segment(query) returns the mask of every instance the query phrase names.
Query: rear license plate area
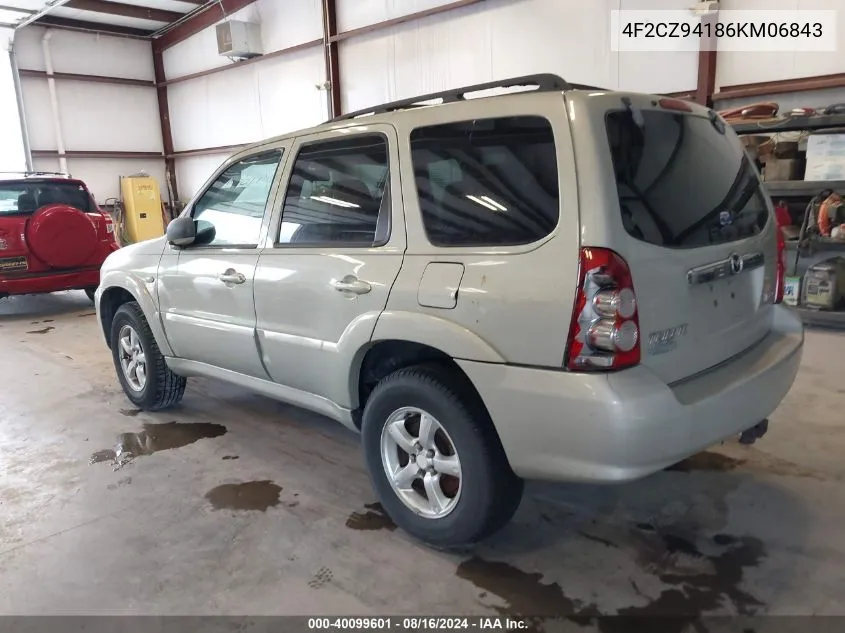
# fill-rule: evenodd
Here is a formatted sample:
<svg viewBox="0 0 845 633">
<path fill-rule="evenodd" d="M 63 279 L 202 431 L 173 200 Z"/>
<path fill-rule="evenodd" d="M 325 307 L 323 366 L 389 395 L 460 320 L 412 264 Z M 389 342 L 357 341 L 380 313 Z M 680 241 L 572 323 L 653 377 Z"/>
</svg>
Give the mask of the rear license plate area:
<svg viewBox="0 0 845 633">
<path fill-rule="evenodd" d="M 26 257 L 22 256 L 20 257 L 4 258 L 0 258 L 0 273 L 19 272 L 28 271 L 28 263 Z"/>
</svg>

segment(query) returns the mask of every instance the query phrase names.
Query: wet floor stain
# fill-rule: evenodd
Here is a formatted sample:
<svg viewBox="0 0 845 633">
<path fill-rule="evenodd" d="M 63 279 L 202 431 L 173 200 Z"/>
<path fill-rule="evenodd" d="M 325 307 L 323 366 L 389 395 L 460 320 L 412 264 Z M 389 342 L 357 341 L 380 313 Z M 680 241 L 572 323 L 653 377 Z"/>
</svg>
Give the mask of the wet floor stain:
<svg viewBox="0 0 845 633">
<path fill-rule="evenodd" d="M 748 458 L 738 458 L 714 452 L 706 451 L 693 456 L 679 463 L 669 467 L 665 470 L 689 473 L 697 471 L 716 472 L 727 472 L 740 469 L 744 471 L 755 472 L 781 476 L 807 478 L 823 481 L 836 478 L 828 474 L 787 461 L 753 448 L 746 451 Z"/>
<path fill-rule="evenodd" d="M 124 433 L 119 435 L 114 448 L 102 450 L 93 453 L 89 460 L 90 464 L 111 462 L 115 470 L 122 468 L 139 457 L 151 455 L 155 453 L 184 447 L 203 439 L 209 439 L 224 435 L 227 431 L 225 426 L 208 423 L 181 423 L 174 421 L 168 423 L 156 424 L 144 424 L 142 431 L 135 433 Z"/>
<path fill-rule="evenodd" d="M 27 331 L 27 334 L 45 334 L 55 330 L 55 327 L 49 326 L 48 327 L 38 330 Z"/>
<path fill-rule="evenodd" d="M 141 409 L 120 409 L 119 412 L 122 415 L 128 417 L 136 417 L 142 412 Z"/>
<path fill-rule="evenodd" d="M 388 516 L 379 502 L 370 504 L 365 504 L 366 511 L 362 512 L 353 512 L 348 518 L 346 522 L 346 527 L 356 530 L 367 531 L 373 531 L 385 529 L 392 531 L 396 529 L 396 525 Z"/>
<path fill-rule="evenodd" d="M 763 543 L 758 539 L 748 536 L 738 537 L 721 534 L 712 537 L 712 543 L 723 548 L 718 554 L 705 554 L 692 542 L 679 537 L 662 537 L 666 553 L 662 560 L 653 562 L 651 570 L 664 583 L 673 587 L 664 590 L 645 605 L 628 607 L 619 610 L 617 615 L 635 618 L 661 616 L 668 616 L 662 622 L 659 633 L 681 633 L 693 626 L 703 614 L 727 608 L 740 615 L 751 615 L 756 613 L 765 603 L 740 587 L 746 569 L 759 566 L 766 554 Z M 671 557 L 679 554 L 686 557 L 691 562 L 697 560 L 702 564 L 698 573 L 685 573 Z M 600 623 L 599 628 L 606 633 L 618 632 L 611 619 Z"/>
<path fill-rule="evenodd" d="M 96 312 L 89 312 L 87 313 L 79 314 L 78 317 L 81 318 L 85 317 L 96 316 Z"/>
<path fill-rule="evenodd" d="M 41 324 L 52 323 L 55 321 L 52 319 L 48 319 L 40 321 L 35 321 L 31 322 L 31 325 L 36 325 Z"/>
<path fill-rule="evenodd" d="M 701 616 L 710 612 L 727 610 L 740 615 L 753 615 L 763 606 L 763 602 L 741 587 L 746 569 L 759 566 L 766 554 L 763 543 L 754 537 L 716 534 L 699 545 L 696 541 L 667 530 L 657 529 L 647 523 L 614 546 L 629 548 L 644 571 L 658 578 L 667 587 L 656 596 L 648 596 L 631 580 L 638 604 L 603 614 L 617 616 L 599 618 L 600 612 L 596 604 L 568 596 L 557 582 L 543 582 L 542 574 L 523 571 L 505 562 L 486 560 L 476 556 L 461 563 L 456 570 L 457 576 L 473 583 L 476 587 L 501 599 L 506 606 L 491 606 L 502 616 L 527 618 L 528 630 L 543 631 L 543 621 L 549 618 L 566 618 L 581 625 L 592 624 L 604 633 L 638 630 L 634 625 L 648 618 L 649 629 L 658 633 L 681 633 L 696 625 Z"/>
<path fill-rule="evenodd" d="M 131 477 L 124 477 L 115 483 L 107 485 L 107 489 L 112 490 L 129 485 L 133 482 Z"/>
<path fill-rule="evenodd" d="M 680 472 L 709 471 L 722 472 L 731 471 L 745 464 L 746 460 L 741 460 L 718 453 L 704 451 L 667 468 L 666 470 Z"/>
<path fill-rule="evenodd" d="M 281 487 L 269 480 L 248 482 L 237 484 L 226 484 L 218 486 L 206 493 L 205 497 L 211 504 L 215 510 L 256 511 L 265 511 L 271 507 L 277 506 L 280 502 Z"/>
<path fill-rule="evenodd" d="M 491 607 L 502 616 L 518 617 L 528 624 L 529 630 L 542 631 L 542 621 L 547 618 L 569 618 L 577 620 L 588 620 L 599 615 L 597 606 L 567 597 L 558 583 L 543 583 L 541 574 L 526 572 L 504 562 L 488 560 L 475 556 L 462 562 L 458 567 L 456 573 L 458 577 L 469 581 L 483 591 L 499 597 L 507 605 Z"/>
<path fill-rule="evenodd" d="M 226 461 L 227 460 L 235 460 L 239 459 L 239 456 L 233 455 L 226 455 L 222 457 L 222 460 Z"/>
<path fill-rule="evenodd" d="M 578 534 L 582 537 L 610 548 L 617 548 L 620 546 L 612 541 L 584 531 L 579 531 Z"/>
</svg>

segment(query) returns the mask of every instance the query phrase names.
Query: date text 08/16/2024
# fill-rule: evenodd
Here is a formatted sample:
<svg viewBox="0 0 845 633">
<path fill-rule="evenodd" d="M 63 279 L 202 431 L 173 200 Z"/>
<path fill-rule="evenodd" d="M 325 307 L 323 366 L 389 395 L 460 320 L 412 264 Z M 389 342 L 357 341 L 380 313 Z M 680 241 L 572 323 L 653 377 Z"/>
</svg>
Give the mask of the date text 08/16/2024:
<svg viewBox="0 0 845 633">
<path fill-rule="evenodd" d="M 409 631 L 485 630 L 494 630 L 509 631 L 524 630 L 530 627 L 528 622 L 517 618 L 503 617 L 434 617 L 412 616 L 410 617 L 339 617 L 329 618 L 325 617 L 308 619 L 308 630 L 315 631 L 348 630 L 357 631 L 375 631 L 386 630 Z"/>
</svg>

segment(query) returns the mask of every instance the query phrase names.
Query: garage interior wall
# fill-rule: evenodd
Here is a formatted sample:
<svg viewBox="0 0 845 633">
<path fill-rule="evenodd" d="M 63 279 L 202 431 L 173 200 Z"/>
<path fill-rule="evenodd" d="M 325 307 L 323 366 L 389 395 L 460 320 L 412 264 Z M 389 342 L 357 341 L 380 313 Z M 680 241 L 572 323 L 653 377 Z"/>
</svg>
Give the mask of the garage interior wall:
<svg viewBox="0 0 845 633">
<path fill-rule="evenodd" d="M 757 53 L 722 51 L 718 54 L 716 69 L 716 92 L 735 86 L 768 82 L 790 80 L 845 73 L 845 56 L 833 53 L 811 53 L 775 52 Z M 828 89 L 785 94 L 777 93 L 732 99 L 720 99 L 716 104 L 718 109 L 738 108 L 754 102 L 773 101 L 779 104 L 782 112 L 797 107 L 823 107 L 831 104 L 845 102 L 845 88 Z M 837 10 L 838 34 L 845 34 L 845 16 L 842 0 L 720 0 L 721 10 Z"/>
<path fill-rule="evenodd" d="M 559 74 L 570 81 L 612 88 L 627 88 L 653 92 L 682 92 L 696 89 L 698 53 L 671 55 L 655 53 L 612 53 L 608 35 L 611 9 L 688 8 L 689 0 L 620 0 L 603 0 L 587 3 L 564 0 L 488 0 L 368 33 L 344 36 L 339 45 L 343 111 L 347 112 L 385 102 L 456 87 L 522 75 L 547 72 Z M 175 152 L 187 152 L 225 146 L 219 153 L 179 157 L 176 162 L 180 197 L 185 200 L 197 191 L 232 147 L 317 124 L 327 119 L 327 95 L 319 88 L 326 80 L 322 43 L 322 6 L 320 0 L 258 0 L 229 18 L 260 23 L 264 54 L 311 43 L 293 52 L 223 71 L 181 81 L 184 77 L 233 63 L 217 54 L 215 27 L 208 28 L 163 51 L 167 81 L 179 80 L 167 88 Z M 337 0 L 339 34 L 446 4 L 453 0 Z"/>
<path fill-rule="evenodd" d="M 48 44 L 54 72 L 90 75 L 148 81 L 150 85 L 120 85 L 63 78 L 55 79 L 61 133 L 70 174 L 85 181 L 100 204 L 110 197 L 119 197 L 119 177 L 144 171 L 153 176 L 164 186 L 164 168 L 163 147 L 156 92 L 153 80 L 153 63 L 150 41 L 59 29 L 50 29 L 51 34 Z M 43 38 L 48 29 L 38 26 L 31 26 L 17 31 L 15 48 L 22 73 L 22 90 L 35 170 L 56 171 L 60 169 L 57 139 L 47 77 L 25 71 L 46 71 Z"/>
<path fill-rule="evenodd" d="M 12 66 L 8 53 L 13 33 L 12 29 L 0 28 L 0 140 L 0 172 L 17 172 L 26 170 L 26 161 L 22 134 L 14 85 Z"/>
</svg>

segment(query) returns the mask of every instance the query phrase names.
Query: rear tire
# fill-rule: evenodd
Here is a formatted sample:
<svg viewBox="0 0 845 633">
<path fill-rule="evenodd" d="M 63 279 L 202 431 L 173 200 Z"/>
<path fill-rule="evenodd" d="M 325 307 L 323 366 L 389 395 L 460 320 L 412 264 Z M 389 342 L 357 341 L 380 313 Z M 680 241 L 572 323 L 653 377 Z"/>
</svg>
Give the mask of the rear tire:
<svg viewBox="0 0 845 633">
<path fill-rule="evenodd" d="M 95 300 L 95 296 L 96 288 L 85 288 L 84 291 L 89 300 L 90 300 L 93 304 Z"/>
<path fill-rule="evenodd" d="M 363 448 L 373 486 L 385 511 L 397 525 L 419 540 L 438 548 L 457 548 L 473 544 L 490 536 L 505 526 L 516 512 L 522 497 L 523 483 L 512 471 L 487 413 L 483 406 L 465 386 L 463 377 L 436 366 L 417 366 L 399 370 L 380 381 L 365 404 L 362 425 Z"/>
<path fill-rule="evenodd" d="M 186 378 L 177 375 L 171 371 L 159 349 L 143 312 L 137 302 L 129 302 L 124 304 L 117 310 L 111 326 L 110 339 L 114 365 L 125 394 L 132 403 L 143 410 L 154 411 L 164 409 L 176 405 L 183 397 L 187 382 Z"/>
</svg>

